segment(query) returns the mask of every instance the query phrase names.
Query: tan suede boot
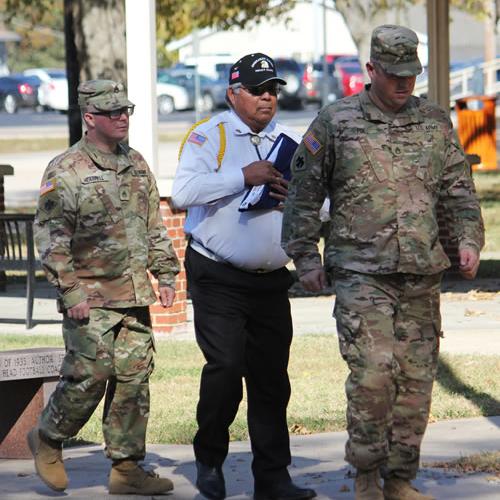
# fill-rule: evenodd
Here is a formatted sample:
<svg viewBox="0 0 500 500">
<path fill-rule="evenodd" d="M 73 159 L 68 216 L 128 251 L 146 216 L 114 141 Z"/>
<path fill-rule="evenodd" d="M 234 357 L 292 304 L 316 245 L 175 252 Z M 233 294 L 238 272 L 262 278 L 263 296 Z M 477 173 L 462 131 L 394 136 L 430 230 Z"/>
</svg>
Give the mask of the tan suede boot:
<svg viewBox="0 0 500 500">
<path fill-rule="evenodd" d="M 355 480 L 355 500 L 384 500 L 384 496 L 382 490 L 379 471 L 377 469 L 369 471 L 359 470 L 358 469 Z"/>
<path fill-rule="evenodd" d="M 62 443 L 51 440 L 41 438 L 39 430 L 36 426 L 28 434 L 27 438 L 29 447 L 34 458 L 36 471 L 39 476 L 47 486 L 56 491 L 63 491 L 67 488 L 68 480 L 62 458 Z"/>
<path fill-rule="evenodd" d="M 124 461 L 115 462 L 112 466 L 109 481 L 109 493 L 114 494 L 159 495 L 170 491 L 174 488 L 172 481 L 166 478 L 161 478 L 153 472 L 145 470 L 134 461 L 130 460 L 122 460 Z"/>
<path fill-rule="evenodd" d="M 424 495 L 411 485 L 410 481 L 398 478 L 389 478 L 384 481 L 384 486 L 383 491 L 385 500 L 435 500 L 435 497 L 428 495 Z"/>
</svg>

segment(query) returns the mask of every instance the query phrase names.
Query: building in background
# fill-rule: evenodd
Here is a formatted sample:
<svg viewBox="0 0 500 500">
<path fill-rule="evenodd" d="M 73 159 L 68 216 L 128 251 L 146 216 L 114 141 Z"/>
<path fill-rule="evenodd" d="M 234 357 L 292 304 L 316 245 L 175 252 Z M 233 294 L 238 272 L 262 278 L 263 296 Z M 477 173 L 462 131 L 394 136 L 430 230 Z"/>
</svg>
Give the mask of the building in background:
<svg viewBox="0 0 500 500">
<path fill-rule="evenodd" d="M 198 43 L 193 43 L 193 36 L 189 35 L 166 45 L 169 51 L 178 50 L 180 62 L 191 61 L 195 53 L 194 46 L 198 45 L 198 54 L 204 58 L 220 56 L 225 62 L 229 58 L 235 59 L 251 52 L 264 52 L 275 58 L 282 57 L 294 58 L 300 62 L 318 61 L 323 53 L 323 13 L 322 0 L 316 0 L 312 2 L 298 2 L 283 20 L 265 20 L 253 27 L 244 29 L 235 28 L 225 31 L 205 29 L 198 32 Z M 450 7 L 450 58 L 451 62 L 482 58 L 484 53 L 484 22 L 454 7 Z M 326 54 L 357 55 L 357 48 L 341 14 L 329 8 L 326 12 Z M 427 62 L 427 42 L 426 9 L 425 2 L 421 2 L 416 5 L 387 12 L 386 22 L 405 25 L 416 31 L 420 39 L 419 56 L 425 66 Z M 500 49 L 499 37 L 496 36 L 497 49 Z"/>
<path fill-rule="evenodd" d="M 306 62 L 319 59 L 323 51 L 323 10 L 320 2 L 299 2 L 290 12 L 285 20 L 264 20 L 254 27 L 245 29 L 235 28 L 225 31 L 217 31 L 209 29 L 200 30 L 198 34 L 199 54 L 204 56 L 221 54 L 225 57 L 231 56 L 233 61 L 246 54 L 253 52 L 263 52 L 274 58 L 284 57 L 293 58 L 301 62 Z M 333 54 L 354 55 L 358 53 L 349 31 L 342 17 L 337 11 L 327 10 L 326 15 L 327 30 L 326 45 L 327 53 Z M 189 35 L 167 45 L 167 51 L 179 50 L 179 62 L 184 62 L 194 55 L 193 35 Z"/>
</svg>

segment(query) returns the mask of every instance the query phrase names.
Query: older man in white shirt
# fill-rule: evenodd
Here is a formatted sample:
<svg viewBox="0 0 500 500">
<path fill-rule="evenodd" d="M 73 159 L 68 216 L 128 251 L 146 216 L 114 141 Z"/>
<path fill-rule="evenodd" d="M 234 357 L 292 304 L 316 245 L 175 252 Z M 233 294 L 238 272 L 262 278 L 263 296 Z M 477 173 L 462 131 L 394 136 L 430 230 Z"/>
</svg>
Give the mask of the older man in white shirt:
<svg viewBox="0 0 500 500">
<path fill-rule="evenodd" d="M 229 428 L 235 417 L 242 397 L 242 379 L 245 379 L 248 398 L 248 427 L 254 457 L 252 465 L 256 499 L 309 499 L 316 495 L 313 490 L 298 487 L 292 482 L 287 468 L 291 462 L 286 410 L 290 395 L 290 386 L 287 370 L 292 331 L 288 290 L 293 280 L 285 266 L 289 260 L 280 245 L 282 218 L 280 204 L 287 196 L 287 181 L 281 172 L 265 159 L 279 135 L 283 133 L 298 142 L 298 134 L 274 121 L 279 87 L 287 82 L 277 77 L 274 61 L 263 53 L 246 55 L 231 67 L 226 98 L 231 109 L 198 124 L 189 131 L 181 148 L 180 159 L 173 187 L 173 201 L 178 208 L 188 208 L 185 230 L 190 239 L 185 262 L 189 289 L 193 303 L 196 338 L 206 360 L 201 377 L 200 396 L 197 411 L 198 430 L 194 439 L 194 449 L 198 473 L 197 485 L 201 493 L 212 499 L 223 499 L 226 495 L 222 466 L 228 452 Z M 267 184 L 271 200 L 275 200 L 276 207 L 255 210 L 239 211 L 242 201 L 249 188 Z"/>
</svg>

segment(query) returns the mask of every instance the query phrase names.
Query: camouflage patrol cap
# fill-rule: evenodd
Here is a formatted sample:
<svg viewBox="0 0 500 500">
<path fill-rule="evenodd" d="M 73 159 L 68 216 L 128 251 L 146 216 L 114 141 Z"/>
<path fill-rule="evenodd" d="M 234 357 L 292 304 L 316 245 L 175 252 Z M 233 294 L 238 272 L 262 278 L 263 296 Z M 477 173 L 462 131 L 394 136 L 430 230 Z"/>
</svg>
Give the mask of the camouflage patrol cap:
<svg viewBox="0 0 500 500">
<path fill-rule="evenodd" d="M 392 25 L 382 25 L 373 30 L 371 41 L 371 50 L 370 57 L 371 61 L 379 64 L 388 73 L 403 77 L 418 75 L 422 72 L 422 67 L 417 53 L 418 39 L 416 33 L 410 29 L 402 26 Z"/>
<path fill-rule="evenodd" d="M 80 107 L 86 107 L 90 110 L 101 111 L 110 111 L 133 105 L 133 103 L 127 99 L 123 84 L 110 80 L 91 80 L 80 83 L 78 87 L 78 103 Z"/>
</svg>

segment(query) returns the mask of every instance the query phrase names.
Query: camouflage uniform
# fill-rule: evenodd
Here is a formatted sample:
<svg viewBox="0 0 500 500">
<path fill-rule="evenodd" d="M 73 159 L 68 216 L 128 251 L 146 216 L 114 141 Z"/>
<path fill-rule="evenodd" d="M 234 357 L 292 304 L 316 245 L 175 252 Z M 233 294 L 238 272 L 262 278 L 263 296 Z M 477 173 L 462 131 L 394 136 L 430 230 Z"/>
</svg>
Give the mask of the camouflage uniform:
<svg viewBox="0 0 500 500">
<path fill-rule="evenodd" d="M 386 114 L 375 105 L 368 94 L 369 87 L 359 95 L 346 98 L 324 108 L 310 126 L 292 161 L 293 176 L 284 213 L 282 245 L 295 263 L 299 276 L 322 267 L 317 247 L 320 229 L 319 210 L 326 196 L 330 198 L 331 231 L 324 252 L 324 265 L 335 283 L 336 299 L 334 313 L 337 323 L 341 353 L 351 370 L 346 384 L 349 440 L 346 446 L 346 459 L 359 470 L 382 468 L 385 477 L 414 478 L 418 469 L 419 451 L 428 418 L 433 380 L 436 374 L 440 331 L 439 292 L 442 272 L 451 264 L 438 238 L 437 205 L 442 204 L 445 211 L 453 215 L 456 222 L 449 228 L 461 248 L 482 249 L 484 232 L 479 205 L 464 154 L 453 133 L 451 123 L 445 111 L 428 101 L 412 96 L 398 113 Z"/>
<path fill-rule="evenodd" d="M 77 321 L 64 314 L 63 326 L 66 354 L 61 370 L 61 379 L 41 417 L 40 428 L 49 438 L 60 441 L 75 435 L 86 422 L 106 392 L 103 426 L 107 455 L 113 459 L 141 459 L 144 455 L 146 426 L 149 413 L 149 376 L 153 368 L 153 335 L 147 306 L 155 302 L 156 298 L 147 270 L 158 278 L 160 286 L 174 286 L 179 265 L 159 212 L 159 195 L 154 178 L 142 156 L 124 144 L 119 144 L 117 153 L 104 153 L 84 137 L 76 144 L 50 162 L 43 177 L 35 224 L 35 238 L 44 269 L 49 280 L 58 289 L 60 309 L 64 311 L 86 300 L 91 308 L 88 321 Z M 99 110 L 118 109 L 131 104 L 124 96 L 123 87 L 108 81 L 96 81 L 80 85 L 80 104 Z"/>
</svg>

